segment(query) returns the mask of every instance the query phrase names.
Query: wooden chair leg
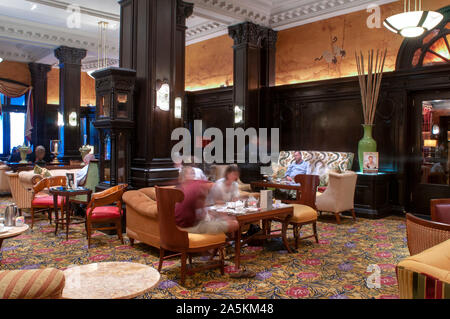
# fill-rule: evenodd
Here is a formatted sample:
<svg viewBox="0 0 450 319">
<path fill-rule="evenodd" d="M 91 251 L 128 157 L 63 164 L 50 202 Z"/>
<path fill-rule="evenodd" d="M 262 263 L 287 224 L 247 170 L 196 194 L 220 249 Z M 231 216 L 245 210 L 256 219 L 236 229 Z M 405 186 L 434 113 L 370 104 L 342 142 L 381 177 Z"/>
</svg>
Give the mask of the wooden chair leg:
<svg viewBox="0 0 450 319">
<path fill-rule="evenodd" d="M 340 225 L 341 223 L 340 213 L 335 213 L 336 219 L 338 224 Z"/>
<path fill-rule="evenodd" d="M 116 227 L 118 236 L 123 246 L 124 242 L 124 241 L 122 233 L 122 226 L 120 218 L 116 223 Z"/>
<path fill-rule="evenodd" d="M 158 268 L 158 272 L 161 272 L 164 260 L 165 252 L 166 251 L 162 248 L 160 248 L 160 258 Z"/>
<path fill-rule="evenodd" d="M 34 212 L 35 214 L 34 209 L 32 206 L 31 211 L 31 220 L 32 218 L 31 225 L 31 229 L 33 229 L 34 225 Z"/>
<path fill-rule="evenodd" d="M 91 245 L 91 240 L 92 230 L 92 226 L 90 222 L 87 222 L 87 228 L 88 244 L 88 249 L 90 249 Z"/>
<path fill-rule="evenodd" d="M 352 209 L 351 212 L 352 212 L 353 220 L 356 221 L 356 214 L 354 209 Z"/>
<path fill-rule="evenodd" d="M 298 249 L 299 239 L 299 227 L 298 225 L 294 225 L 293 232 L 295 240 L 295 245 L 296 249 Z"/>
<path fill-rule="evenodd" d="M 225 269 L 224 252 L 224 248 L 220 248 L 219 250 L 220 260 L 221 265 L 220 268 L 221 275 L 223 276 L 225 272 L 224 267 Z"/>
<path fill-rule="evenodd" d="M 135 243 L 135 239 L 131 238 L 129 238 L 131 248 L 132 247 L 133 247 Z"/>
<path fill-rule="evenodd" d="M 315 221 L 313 224 L 313 230 L 316 241 L 316 243 L 319 243 L 319 239 L 317 229 L 317 224 Z"/>
<path fill-rule="evenodd" d="M 183 286 L 185 285 L 186 277 L 186 273 L 187 269 L 186 268 L 187 254 L 186 252 L 182 252 L 181 257 L 181 282 L 180 280 L 181 286 Z"/>
</svg>

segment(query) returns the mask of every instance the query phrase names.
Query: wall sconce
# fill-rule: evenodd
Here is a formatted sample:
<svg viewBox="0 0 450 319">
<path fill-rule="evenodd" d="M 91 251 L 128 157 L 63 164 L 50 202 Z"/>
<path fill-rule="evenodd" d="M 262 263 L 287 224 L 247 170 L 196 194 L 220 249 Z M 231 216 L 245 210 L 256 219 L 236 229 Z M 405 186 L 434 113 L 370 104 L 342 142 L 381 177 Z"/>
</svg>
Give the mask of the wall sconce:
<svg viewBox="0 0 450 319">
<path fill-rule="evenodd" d="M 235 114 L 235 124 L 239 124 L 243 123 L 243 107 L 241 106 L 235 106 L 234 112 Z"/>
<path fill-rule="evenodd" d="M 174 114 L 176 119 L 182 119 L 182 99 L 181 97 L 177 97 L 175 100 L 175 110 Z"/>
<path fill-rule="evenodd" d="M 69 125 L 73 127 L 77 126 L 77 114 L 76 112 L 72 112 L 69 116 Z"/>
<path fill-rule="evenodd" d="M 434 126 L 433 124 L 432 130 L 432 134 L 434 135 L 438 135 L 440 133 L 440 129 L 439 125 L 435 124 Z"/>
<path fill-rule="evenodd" d="M 156 104 L 162 111 L 170 111 L 170 86 L 168 82 L 166 81 L 157 80 L 157 84 L 156 87 L 157 91 Z"/>
<path fill-rule="evenodd" d="M 57 124 L 59 127 L 63 127 L 65 125 L 64 121 L 63 116 L 60 111 L 59 113 L 58 111 L 58 117 Z"/>
</svg>

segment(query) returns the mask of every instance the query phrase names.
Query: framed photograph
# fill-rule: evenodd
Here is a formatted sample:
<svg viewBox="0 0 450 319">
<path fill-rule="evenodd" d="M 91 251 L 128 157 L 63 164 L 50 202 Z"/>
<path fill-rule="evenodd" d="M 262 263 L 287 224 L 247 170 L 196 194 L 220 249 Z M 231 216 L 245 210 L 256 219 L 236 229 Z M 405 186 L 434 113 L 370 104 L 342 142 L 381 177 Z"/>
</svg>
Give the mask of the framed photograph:
<svg viewBox="0 0 450 319">
<path fill-rule="evenodd" d="M 377 174 L 379 170 L 379 153 L 377 152 L 365 152 L 364 155 L 364 167 L 363 171 L 364 173 L 373 174 Z"/>
<path fill-rule="evenodd" d="M 67 187 L 70 189 L 74 189 L 76 188 L 75 181 L 75 174 L 73 173 L 66 173 L 67 181 Z"/>
</svg>

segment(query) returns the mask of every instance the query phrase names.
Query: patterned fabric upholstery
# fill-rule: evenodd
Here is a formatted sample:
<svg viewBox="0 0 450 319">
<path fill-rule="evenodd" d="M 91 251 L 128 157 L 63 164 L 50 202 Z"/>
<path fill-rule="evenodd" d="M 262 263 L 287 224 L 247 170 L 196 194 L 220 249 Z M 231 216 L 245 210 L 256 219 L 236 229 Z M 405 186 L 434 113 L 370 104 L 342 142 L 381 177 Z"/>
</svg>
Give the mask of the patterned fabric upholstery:
<svg viewBox="0 0 450 319">
<path fill-rule="evenodd" d="M 0 271 L 0 299 L 60 299 L 65 285 L 65 279 L 64 274 L 62 271 L 54 269 L 41 269 L 39 270 L 28 270 L 6 271 Z"/>
<path fill-rule="evenodd" d="M 354 153 L 332 152 L 308 151 L 301 151 L 302 155 L 304 161 L 309 162 L 311 169 L 310 174 L 320 176 L 320 186 L 328 186 L 328 174 L 330 170 L 345 171 L 352 169 L 354 158 Z M 290 164 L 294 162 L 294 155 L 295 151 L 282 151 L 280 154 L 279 159 L 277 164 L 272 165 L 273 175 L 274 178 L 284 178 L 286 172 Z"/>
<path fill-rule="evenodd" d="M 410 257 L 400 262 L 397 266 L 397 276 L 399 285 L 400 295 L 401 299 L 450 299 L 450 240 L 448 240 L 428 249 L 419 254 Z"/>
</svg>

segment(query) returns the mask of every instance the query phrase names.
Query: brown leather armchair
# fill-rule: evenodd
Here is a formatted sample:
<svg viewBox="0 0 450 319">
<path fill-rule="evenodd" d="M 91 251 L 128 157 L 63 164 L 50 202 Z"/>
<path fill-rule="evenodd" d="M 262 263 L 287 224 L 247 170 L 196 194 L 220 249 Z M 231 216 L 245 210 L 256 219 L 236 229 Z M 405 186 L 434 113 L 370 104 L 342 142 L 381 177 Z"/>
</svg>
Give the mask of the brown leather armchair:
<svg viewBox="0 0 450 319">
<path fill-rule="evenodd" d="M 126 205 L 126 227 L 127 235 L 132 246 L 136 240 L 159 249 L 160 247 L 160 234 L 158 218 L 158 213 L 155 188 L 152 187 L 134 191 L 125 192 L 122 198 Z"/>
<path fill-rule="evenodd" d="M 435 200 L 431 200 L 431 217 L 434 222 L 442 223 L 450 225 L 450 199 L 433 199 Z"/>
</svg>

